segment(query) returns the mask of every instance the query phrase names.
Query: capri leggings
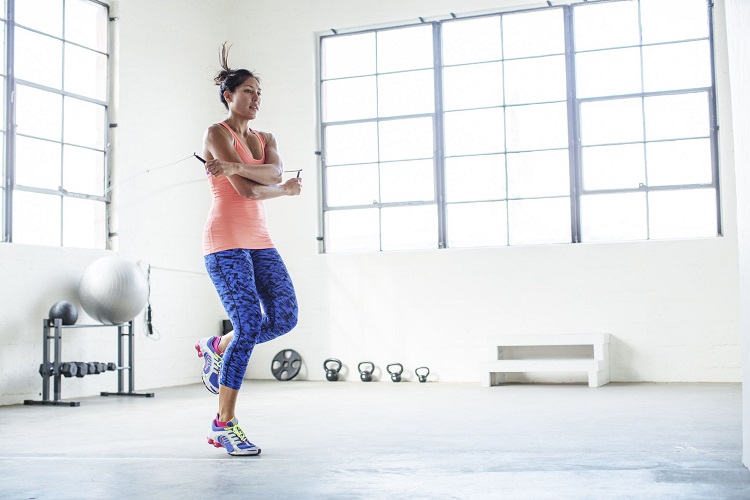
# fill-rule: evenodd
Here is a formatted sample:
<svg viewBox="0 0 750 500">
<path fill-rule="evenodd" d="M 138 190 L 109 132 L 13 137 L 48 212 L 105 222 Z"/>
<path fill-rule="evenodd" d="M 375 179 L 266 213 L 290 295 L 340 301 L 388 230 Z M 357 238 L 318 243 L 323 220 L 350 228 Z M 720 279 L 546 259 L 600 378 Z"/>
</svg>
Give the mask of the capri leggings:
<svg viewBox="0 0 750 500">
<path fill-rule="evenodd" d="M 234 336 L 224 354 L 220 377 L 220 384 L 236 390 L 240 389 L 254 345 L 274 339 L 292 330 L 297 324 L 298 305 L 292 281 L 281 257 L 275 248 L 257 250 L 231 249 L 209 254 L 204 257 L 207 270 L 216 288 L 222 303 L 234 327 Z"/>
</svg>

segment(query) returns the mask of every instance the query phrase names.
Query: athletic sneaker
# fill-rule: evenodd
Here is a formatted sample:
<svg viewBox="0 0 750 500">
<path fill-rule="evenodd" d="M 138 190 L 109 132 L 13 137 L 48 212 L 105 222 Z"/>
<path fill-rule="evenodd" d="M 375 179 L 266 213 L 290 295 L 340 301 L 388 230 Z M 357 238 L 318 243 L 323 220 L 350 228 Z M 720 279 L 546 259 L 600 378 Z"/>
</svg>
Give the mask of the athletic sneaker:
<svg viewBox="0 0 750 500">
<path fill-rule="evenodd" d="M 211 336 L 200 340 L 195 346 L 198 352 L 198 356 L 204 358 L 204 363 L 202 375 L 202 380 L 206 388 L 213 394 L 218 394 L 219 390 L 219 378 L 222 362 L 222 355 L 217 352 L 213 346 L 215 337 Z"/>
<path fill-rule="evenodd" d="M 208 443 L 216 447 L 224 447 L 229 455 L 237 456 L 240 455 L 259 455 L 262 450 L 248 440 L 240 427 L 236 418 L 234 418 L 225 424 L 225 426 L 220 426 L 216 419 L 213 420 L 207 438 Z"/>
</svg>

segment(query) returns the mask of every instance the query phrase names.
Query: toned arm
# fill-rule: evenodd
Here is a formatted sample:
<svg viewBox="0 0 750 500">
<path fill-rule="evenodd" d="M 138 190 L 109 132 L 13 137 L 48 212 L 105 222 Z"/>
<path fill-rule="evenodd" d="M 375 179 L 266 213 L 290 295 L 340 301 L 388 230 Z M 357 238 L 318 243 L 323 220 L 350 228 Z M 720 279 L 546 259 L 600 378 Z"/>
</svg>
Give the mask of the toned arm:
<svg viewBox="0 0 750 500">
<path fill-rule="evenodd" d="M 282 180 L 283 162 L 278 151 L 277 143 L 272 134 L 264 133 L 266 163 L 260 164 L 244 164 L 233 147 L 231 134 L 218 123 L 208 128 L 204 136 L 204 153 L 207 161 L 205 166 L 208 173 L 215 176 L 226 175 L 236 189 L 240 183 L 231 178 L 236 177 L 252 181 L 258 184 L 267 185 L 279 184 Z M 238 189 L 239 194 L 243 193 Z"/>
</svg>

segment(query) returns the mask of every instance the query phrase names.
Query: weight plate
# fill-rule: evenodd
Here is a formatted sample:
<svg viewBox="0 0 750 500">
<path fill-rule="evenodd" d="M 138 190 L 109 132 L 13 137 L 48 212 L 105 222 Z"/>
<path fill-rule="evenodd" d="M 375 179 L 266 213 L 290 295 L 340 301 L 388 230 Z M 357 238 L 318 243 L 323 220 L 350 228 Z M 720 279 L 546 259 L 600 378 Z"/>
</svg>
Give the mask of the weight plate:
<svg viewBox="0 0 750 500">
<path fill-rule="evenodd" d="M 300 372 L 302 361 L 301 355 L 292 349 L 285 349 L 276 354 L 272 361 L 271 371 L 275 378 L 280 381 L 287 381 L 292 379 Z"/>
</svg>

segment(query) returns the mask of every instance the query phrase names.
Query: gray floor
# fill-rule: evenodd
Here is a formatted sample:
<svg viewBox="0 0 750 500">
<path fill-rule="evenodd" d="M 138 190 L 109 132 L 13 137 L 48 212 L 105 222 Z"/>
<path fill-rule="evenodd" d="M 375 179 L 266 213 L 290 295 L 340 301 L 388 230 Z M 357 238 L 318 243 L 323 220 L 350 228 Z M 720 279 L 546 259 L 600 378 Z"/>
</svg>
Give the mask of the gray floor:
<svg viewBox="0 0 750 500">
<path fill-rule="evenodd" d="M 482 389 L 478 384 L 362 382 L 247 381 L 241 393 L 237 416 L 251 439 L 264 449 L 260 457 L 231 457 L 205 443 L 205 430 L 215 410 L 215 398 L 199 385 L 156 390 L 156 398 L 84 398 L 78 408 L 26 406 L 0 407 L 0 498 L 97 498 L 396 498 L 607 499 L 612 498 L 661 499 L 750 499 L 750 472 L 741 465 L 741 388 L 739 384 L 611 384 L 594 390 L 583 385 L 509 385 Z"/>
</svg>

